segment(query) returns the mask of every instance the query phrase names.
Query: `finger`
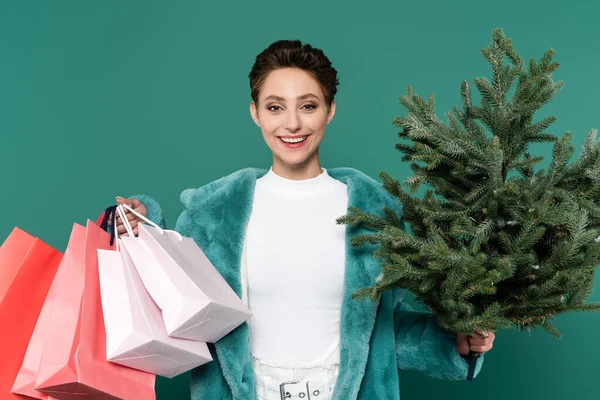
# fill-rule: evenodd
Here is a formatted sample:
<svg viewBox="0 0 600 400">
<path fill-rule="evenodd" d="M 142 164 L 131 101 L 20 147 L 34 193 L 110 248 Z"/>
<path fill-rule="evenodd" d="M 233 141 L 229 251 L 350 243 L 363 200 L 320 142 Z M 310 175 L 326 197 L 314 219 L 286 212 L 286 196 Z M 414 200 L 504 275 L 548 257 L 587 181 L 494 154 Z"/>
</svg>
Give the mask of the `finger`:
<svg viewBox="0 0 600 400">
<path fill-rule="evenodd" d="M 123 236 L 127 231 L 124 225 L 120 224 L 122 225 L 117 225 L 117 231 L 119 235 Z"/>
<path fill-rule="evenodd" d="M 136 212 L 141 215 L 145 217 L 147 217 L 147 209 L 145 205 L 141 203 L 139 203 L 139 206 L 132 209 Z"/>
<path fill-rule="evenodd" d="M 136 226 L 133 230 L 134 235 L 137 237 L 138 235 L 138 229 Z"/>
<path fill-rule="evenodd" d="M 132 213 L 128 210 L 124 210 L 126 211 L 126 214 L 128 221 L 134 221 L 137 217 L 136 215 Z"/>
<path fill-rule="evenodd" d="M 495 340 L 495 336 L 494 332 L 490 332 L 489 331 L 488 336 L 482 337 L 482 336 L 478 334 L 474 334 L 474 336 L 472 336 L 472 340 L 473 339 L 483 340 L 487 342 L 485 343 L 490 343 L 494 341 Z"/>
<path fill-rule="evenodd" d="M 484 346 L 489 344 L 490 343 L 487 338 L 478 339 L 472 338 L 470 339 L 469 340 L 469 344 L 472 346 Z"/>
<path fill-rule="evenodd" d="M 491 333 L 481 334 L 483 333 L 481 333 L 476 332 L 471 335 L 471 338 L 478 339 L 484 339 L 490 337 L 491 337 Z"/>
<path fill-rule="evenodd" d="M 137 218 L 135 214 L 131 213 L 129 210 L 125 209 L 122 211 L 124 211 L 128 221 L 132 221 L 136 219 Z M 116 217 L 118 222 L 122 223 L 120 214 L 118 213 L 117 212 Z"/>
<path fill-rule="evenodd" d="M 144 206 L 143 205 L 140 200 L 133 198 L 135 199 L 129 199 L 131 202 L 131 207 L 135 210 L 136 210 L 142 206 Z"/>
<path fill-rule="evenodd" d="M 139 207 L 134 209 L 137 213 L 145 217 L 147 217 L 147 208 L 143 205 L 142 205 Z"/>
<path fill-rule="evenodd" d="M 469 353 L 469 344 L 467 338 L 468 337 L 464 334 L 458 333 L 456 336 L 456 343 L 459 354 L 466 355 Z"/>
<path fill-rule="evenodd" d="M 488 337 L 490 333 L 490 332 L 485 331 L 480 329 L 475 329 L 476 335 L 479 335 L 481 337 Z M 473 337 L 476 337 L 474 333 Z"/>
<path fill-rule="evenodd" d="M 121 221 L 117 226 L 117 230 L 120 236 L 127 236 L 128 231 L 124 224 Z M 138 224 L 138 221 L 136 220 L 132 220 L 134 221 L 129 221 L 129 224 L 133 231 L 134 229 L 134 232 Z M 137 235 L 138 234 L 134 235 L 137 236 Z"/>
<path fill-rule="evenodd" d="M 477 353 L 484 353 L 490 350 L 492 346 L 488 345 L 486 346 L 470 346 L 470 350 Z"/>
<path fill-rule="evenodd" d="M 122 196 L 117 196 L 116 198 L 117 204 L 122 205 L 120 204 L 125 204 L 129 206 L 134 209 L 140 206 L 141 204 L 141 202 L 137 199 L 131 199 L 120 197 Z"/>
</svg>

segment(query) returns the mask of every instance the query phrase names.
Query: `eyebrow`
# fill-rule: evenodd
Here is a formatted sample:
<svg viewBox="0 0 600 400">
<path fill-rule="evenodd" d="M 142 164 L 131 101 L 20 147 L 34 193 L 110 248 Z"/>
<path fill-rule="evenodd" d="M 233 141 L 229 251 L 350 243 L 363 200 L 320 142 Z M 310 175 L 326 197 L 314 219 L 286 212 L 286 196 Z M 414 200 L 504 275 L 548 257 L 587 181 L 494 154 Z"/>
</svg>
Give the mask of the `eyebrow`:
<svg viewBox="0 0 600 400">
<path fill-rule="evenodd" d="M 263 101 L 272 100 L 283 102 L 285 101 L 285 98 L 275 95 L 268 95 Z M 319 99 L 315 94 L 311 93 L 307 93 L 297 97 L 296 99 L 299 100 L 304 100 L 308 98 L 312 98 Z"/>
</svg>

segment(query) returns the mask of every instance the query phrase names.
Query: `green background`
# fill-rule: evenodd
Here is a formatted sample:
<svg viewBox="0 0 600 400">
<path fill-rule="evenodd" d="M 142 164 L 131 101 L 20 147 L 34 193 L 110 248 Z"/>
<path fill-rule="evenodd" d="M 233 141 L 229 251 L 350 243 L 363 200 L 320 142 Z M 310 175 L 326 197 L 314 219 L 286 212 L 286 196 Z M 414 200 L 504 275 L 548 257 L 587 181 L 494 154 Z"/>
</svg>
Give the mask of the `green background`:
<svg viewBox="0 0 600 400">
<path fill-rule="evenodd" d="M 600 35 L 597 4 L 572 1 L 358 1 L 306 1 L 296 2 L 250 1 L 209 2 L 195 1 L 3 1 L 0 7 L 0 242 L 17 226 L 64 250 L 72 224 L 94 218 L 119 195 L 150 194 L 162 204 L 171 225 L 182 208 L 177 197 L 183 189 L 202 185 L 245 166 L 269 167 L 270 155 L 248 113 L 249 93 L 247 76 L 257 53 L 276 39 L 297 38 L 324 49 L 339 72 L 338 112 L 321 145 L 323 166 L 353 166 L 374 177 L 383 169 L 402 180 L 410 172 L 394 148 L 397 130 L 390 121 L 404 112 L 397 100 L 409 83 L 420 95 L 436 94 L 439 112 L 460 103 L 459 82 L 490 73 L 478 50 L 488 45 L 493 27 L 502 27 L 524 58 L 540 57 L 549 46 L 557 50 L 555 59 L 563 64 L 555 76 L 567 83 L 555 101 L 544 109 L 544 115 L 558 116 L 553 132 L 573 131 L 576 145 L 591 128 L 600 128 Z M 401 375 L 402 400 L 419 399 L 593 399 L 599 397 L 600 373 L 599 315 L 561 315 L 556 321 L 565 336 L 560 341 L 537 329 L 529 333 L 502 330 L 480 376 L 474 382 L 445 382 L 406 372 Z M 184 399 L 189 396 L 186 375 L 172 380 L 160 379 L 156 387 L 161 399 Z M 590 300 L 600 300 L 597 289 Z"/>
</svg>

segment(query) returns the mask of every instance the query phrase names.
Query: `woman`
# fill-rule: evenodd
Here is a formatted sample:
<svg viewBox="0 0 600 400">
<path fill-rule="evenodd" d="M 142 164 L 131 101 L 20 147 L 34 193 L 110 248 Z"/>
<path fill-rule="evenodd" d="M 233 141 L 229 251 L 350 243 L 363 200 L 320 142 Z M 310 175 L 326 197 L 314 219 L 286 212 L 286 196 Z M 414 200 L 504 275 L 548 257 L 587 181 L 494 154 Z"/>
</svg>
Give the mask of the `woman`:
<svg viewBox="0 0 600 400">
<path fill-rule="evenodd" d="M 378 302 L 350 299 L 355 290 L 374 285 L 381 265 L 372 257 L 372 247 L 352 248 L 348 239 L 363 230 L 335 224 L 336 218 L 346 213 L 348 206 L 355 206 L 372 213 L 380 213 L 385 205 L 401 211 L 401 205 L 383 190 L 380 184 L 358 171 L 350 168 L 323 169 L 319 161 L 319 145 L 336 109 L 337 73 L 323 52 L 299 41 L 277 41 L 259 54 L 250 74 L 251 97 L 250 112 L 273 156 L 273 163 L 268 171 L 250 168 L 244 169 L 199 188 L 185 190 L 180 197 L 186 208 L 177 221 L 175 230 L 194 239 L 235 291 L 248 305 L 253 315 L 250 320 L 210 347 L 215 360 L 192 371 L 191 393 L 194 400 L 211 399 L 399 399 L 398 369 L 422 371 L 434 377 L 460 380 L 467 376 L 467 363 L 461 356 L 473 351 L 484 353 L 491 349 L 495 334 L 480 332 L 469 338 L 444 331 L 427 314 L 416 312 L 402 302 L 402 292 L 386 292 Z M 118 203 L 127 203 L 139 212 L 164 225 L 160 207 L 148 196 L 135 196 L 129 199 L 117 198 Z M 128 217 L 136 229 L 138 222 L 131 212 Z M 118 222 L 119 233 L 126 234 L 123 225 Z M 475 373 L 480 371 L 482 360 L 480 356 Z"/>
</svg>

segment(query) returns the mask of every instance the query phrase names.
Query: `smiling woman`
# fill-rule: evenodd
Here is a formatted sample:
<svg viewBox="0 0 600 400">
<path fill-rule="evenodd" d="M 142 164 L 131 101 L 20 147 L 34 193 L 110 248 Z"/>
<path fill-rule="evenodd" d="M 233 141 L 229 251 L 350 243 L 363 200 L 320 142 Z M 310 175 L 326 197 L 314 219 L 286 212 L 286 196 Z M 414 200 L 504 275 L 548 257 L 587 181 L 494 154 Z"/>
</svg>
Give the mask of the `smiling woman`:
<svg viewBox="0 0 600 400">
<path fill-rule="evenodd" d="M 261 130 L 265 141 L 273 154 L 273 171 L 280 176 L 291 179 L 305 179 L 317 176 L 321 173 L 318 154 L 319 145 L 324 135 L 326 126 L 332 119 L 335 113 L 335 100 L 327 104 L 323 91 L 316 80 L 306 71 L 296 68 L 282 68 L 269 73 L 264 82 L 258 99 L 251 102 L 251 111 L 252 117 Z"/>
<path fill-rule="evenodd" d="M 251 319 L 210 347 L 214 361 L 192 371 L 192 399 L 345 399 L 399 399 L 398 369 L 421 371 L 438 378 L 461 380 L 467 376 L 467 364 L 461 356 L 473 351 L 486 352 L 492 347 L 494 333 L 481 332 L 471 338 L 453 335 L 441 329 L 428 314 L 414 311 L 402 301 L 402 291 L 388 291 L 377 302 L 351 299 L 357 289 L 374 285 L 381 268 L 370 252 L 353 248 L 348 239 L 361 230 L 348 230 L 335 222 L 351 205 L 377 215 L 384 206 L 401 211 L 398 201 L 389 196 L 379 183 L 352 168 L 322 168 L 319 159 L 319 146 L 336 110 L 337 73 L 323 52 L 299 41 L 277 41 L 259 54 L 249 76 L 252 97 L 250 112 L 272 154 L 272 167 L 268 170 L 247 168 L 196 189 L 187 189 L 181 196 L 186 208 L 179 218 L 175 229 L 182 235 L 194 238 L 229 284 L 249 307 L 253 315 Z M 118 203 L 129 203 L 136 211 L 165 226 L 160 206 L 147 195 L 126 199 L 118 198 Z M 136 215 L 128 214 L 133 226 L 137 225 Z M 119 220 L 118 231 L 126 235 L 123 225 Z M 481 356 L 476 367 L 476 376 L 483 361 Z"/>
<path fill-rule="evenodd" d="M 334 117 L 336 105 L 334 98 L 337 88 L 337 73 L 323 52 L 307 45 L 303 49 L 298 42 L 281 41 L 273 44 L 258 56 L 250 74 L 250 81 L 252 100 L 250 108 L 252 118 L 261 130 L 265 141 L 273 154 L 273 172 L 282 177 L 293 179 L 305 179 L 315 177 L 321 173 L 318 150 L 327 126 Z M 299 56 L 298 49 L 304 52 L 303 58 Z"/>
</svg>

